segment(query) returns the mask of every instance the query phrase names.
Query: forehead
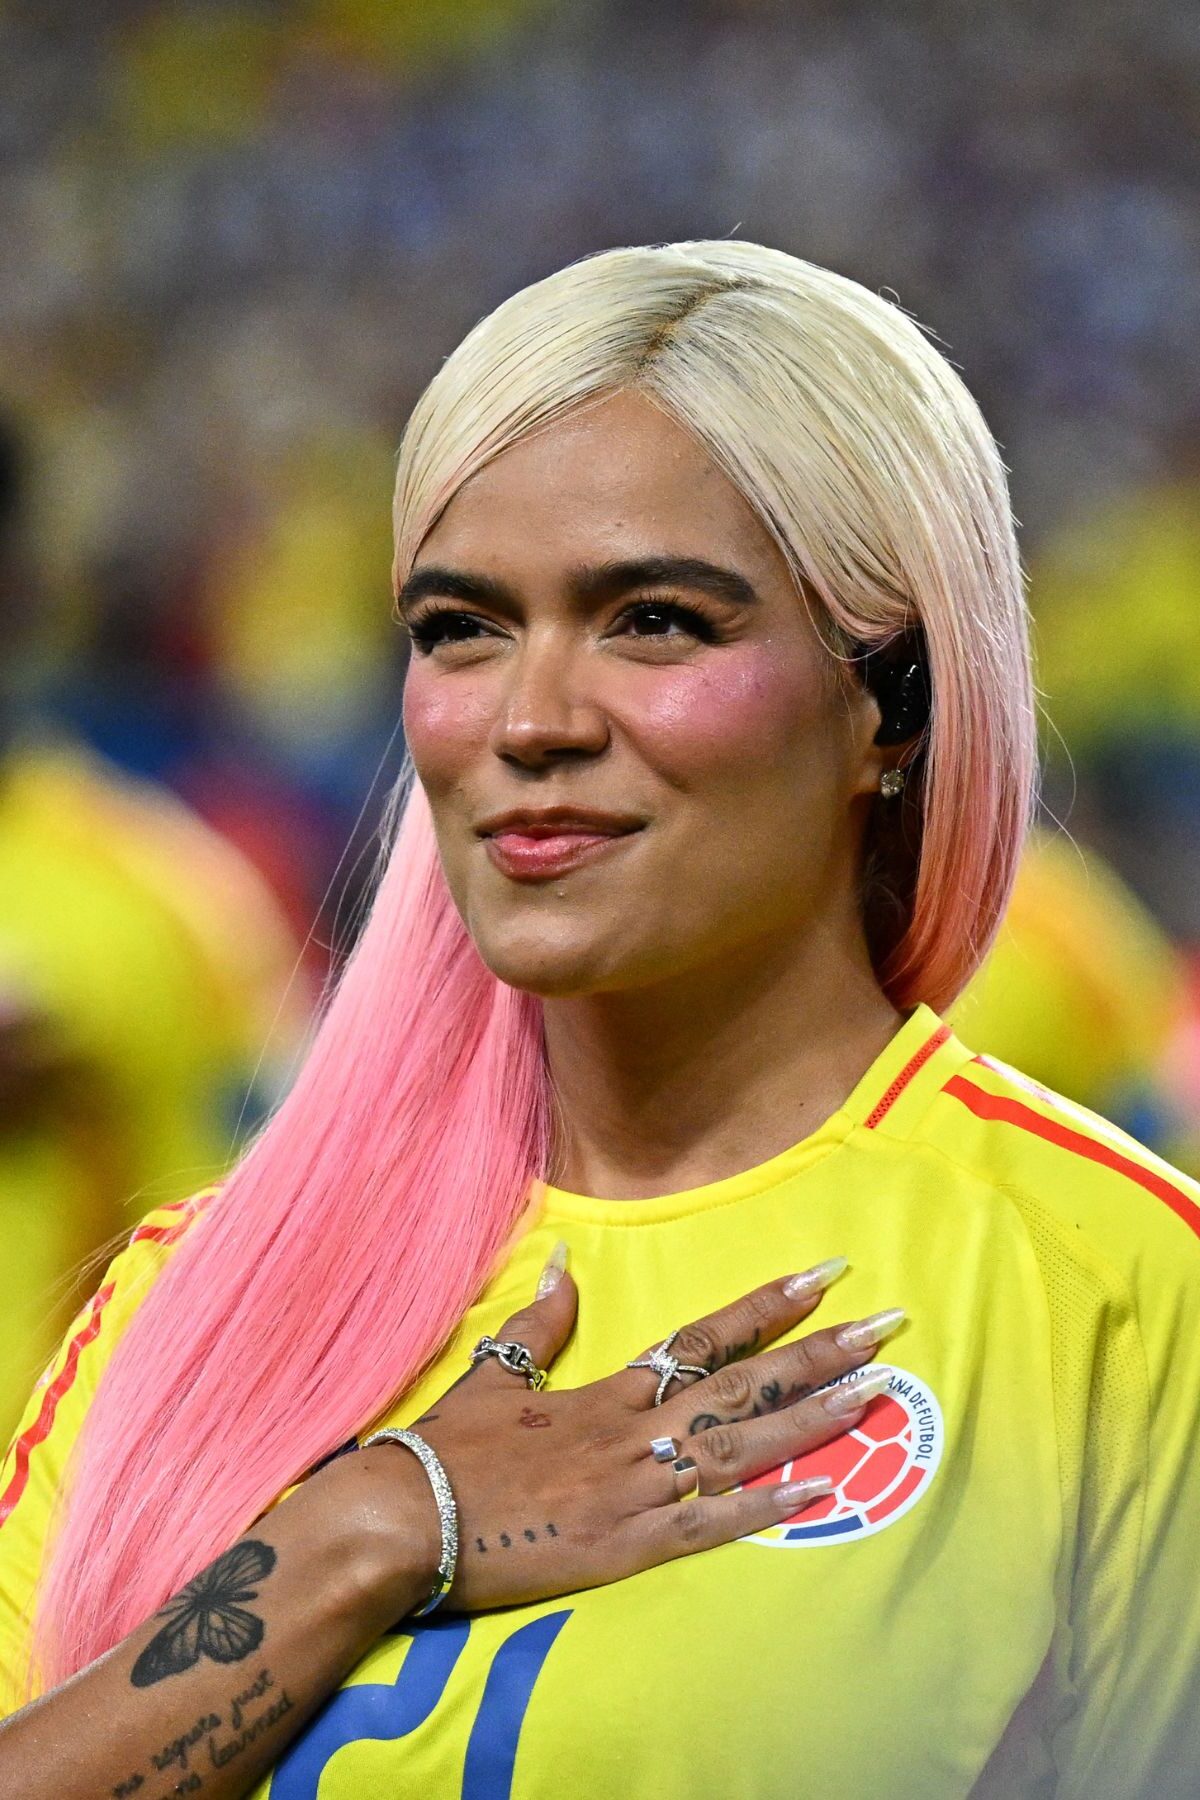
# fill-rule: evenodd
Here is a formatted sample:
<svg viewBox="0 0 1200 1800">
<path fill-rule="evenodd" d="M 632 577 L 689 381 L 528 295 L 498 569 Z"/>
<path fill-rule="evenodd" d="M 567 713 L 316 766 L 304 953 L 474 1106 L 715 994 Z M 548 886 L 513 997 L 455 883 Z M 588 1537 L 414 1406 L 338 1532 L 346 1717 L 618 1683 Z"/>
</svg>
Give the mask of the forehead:
<svg viewBox="0 0 1200 1800">
<path fill-rule="evenodd" d="M 664 553 L 735 562 L 754 581 L 789 580 L 783 557 L 752 507 L 691 434 L 640 393 L 624 392 L 584 404 L 505 450 L 459 490 L 422 544 L 416 563 L 431 559 L 528 566 L 558 560 L 570 563 Z"/>
</svg>

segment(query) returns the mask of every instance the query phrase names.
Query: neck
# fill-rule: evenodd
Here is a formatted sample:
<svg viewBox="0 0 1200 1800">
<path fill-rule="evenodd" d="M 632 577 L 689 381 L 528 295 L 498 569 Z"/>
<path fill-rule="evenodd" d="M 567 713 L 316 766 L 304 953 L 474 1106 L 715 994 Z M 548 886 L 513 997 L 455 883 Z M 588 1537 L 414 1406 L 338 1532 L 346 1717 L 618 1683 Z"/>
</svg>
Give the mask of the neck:
<svg viewBox="0 0 1200 1800">
<path fill-rule="evenodd" d="M 545 1001 L 547 1060 L 558 1100 L 560 1133 L 549 1179 L 569 1191 L 620 1199 L 649 1197 L 707 1184 L 768 1160 L 813 1131 L 839 1107 L 903 1021 L 879 987 L 862 940 L 851 936 L 836 955 L 824 933 L 801 944 L 753 944 L 719 962 L 646 988 Z"/>
</svg>

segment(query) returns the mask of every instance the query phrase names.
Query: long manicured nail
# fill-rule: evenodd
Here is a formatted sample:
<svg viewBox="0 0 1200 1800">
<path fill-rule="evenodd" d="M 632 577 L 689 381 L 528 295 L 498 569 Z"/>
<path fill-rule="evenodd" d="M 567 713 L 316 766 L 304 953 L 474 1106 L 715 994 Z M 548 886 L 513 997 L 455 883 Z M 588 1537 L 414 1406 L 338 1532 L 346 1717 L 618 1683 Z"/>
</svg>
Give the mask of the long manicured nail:
<svg viewBox="0 0 1200 1800">
<path fill-rule="evenodd" d="M 547 1296 L 558 1286 L 566 1267 L 567 1251 L 567 1244 L 560 1239 L 556 1244 L 539 1277 L 535 1298 L 540 1299 Z"/>
<path fill-rule="evenodd" d="M 838 1256 L 824 1261 L 804 1272 L 793 1275 L 786 1280 L 783 1286 L 783 1293 L 790 1298 L 806 1297 L 822 1292 L 836 1280 L 848 1267 L 848 1258 Z"/>
<path fill-rule="evenodd" d="M 835 1336 L 835 1341 L 840 1348 L 855 1351 L 872 1348 L 894 1332 L 907 1316 L 903 1308 L 893 1308 L 882 1311 L 842 1328 Z"/>
<path fill-rule="evenodd" d="M 856 1412 L 886 1392 L 890 1384 L 893 1372 L 889 1369 L 880 1369 L 865 1375 L 858 1380 L 843 1384 L 827 1392 L 822 1399 L 825 1410 L 837 1418 Z"/>
<path fill-rule="evenodd" d="M 817 1476 L 787 1483 L 776 1489 L 775 1498 L 780 1505 L 795 1510 L 818 1498 L 826 1496 L 833 1492 L 833 1482 L 828 1476 Z"/>
</svg>

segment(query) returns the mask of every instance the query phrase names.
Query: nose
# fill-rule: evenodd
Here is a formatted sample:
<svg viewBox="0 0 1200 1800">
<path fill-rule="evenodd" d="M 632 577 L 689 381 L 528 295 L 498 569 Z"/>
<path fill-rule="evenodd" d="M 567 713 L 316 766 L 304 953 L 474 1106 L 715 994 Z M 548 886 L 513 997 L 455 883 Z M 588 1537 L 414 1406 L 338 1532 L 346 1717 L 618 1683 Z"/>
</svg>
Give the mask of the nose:
<svg viewBox="0 0 1200 1800">
<path fill-rule="evenodd" d="M 569 758 L 599 755 L 608 746 L 610 735 L 608 717 L 594 692 L 589 691 L 582 647 L 546 639 L 539 642 L 531 635 L 525 640 L 510 662 L 501 701 L 489 738 L 489 746 L 500 758 L 532 769 Z"/>
</svg>

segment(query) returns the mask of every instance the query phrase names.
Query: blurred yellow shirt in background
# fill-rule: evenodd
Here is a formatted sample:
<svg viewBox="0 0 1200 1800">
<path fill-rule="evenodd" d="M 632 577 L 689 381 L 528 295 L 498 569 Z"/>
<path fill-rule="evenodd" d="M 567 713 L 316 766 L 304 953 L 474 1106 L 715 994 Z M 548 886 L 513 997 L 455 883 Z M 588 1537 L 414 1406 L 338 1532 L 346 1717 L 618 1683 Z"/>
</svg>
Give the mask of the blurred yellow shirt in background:
<svg viewBox="0 0 1200 1800">
<path fill-rule="evenodd" d="M 1188 977 L 1183 957 L 1149 911 L 1106 862 L 1065 835 L 1036 829 L 1028 839 L 1009 908 L 991 954 L 947 1016 L 968 1039 L 1049 1087 L 1110 1118 L 1188 1173 L 1200 1176 L 1200 1129 L 1182 1097 L 1173 1093 L 1169 1073 L 1174 1049 L 1188 1025 Z"/>
<path fill-rule="evenodd" d="M 243 857 L 168 792 L 128 778 L 76 744 L 58 741 L 18 746 L 0 765 L 0 1004 L 35 1021 L 43 1065 L 34 1074 L 32 1099 L 0 1106 L 0 1439 L 8 1436 L 36 1377 L 90 1284 L 77 1265 L 143 1214 L 148 1206 L 193 1191 L 228 1164 L 239 1134 L 269 1099 L 308 1022 L 308 997 L 293 976 L 298 949 L 268 889 Z"/>
</svg>

